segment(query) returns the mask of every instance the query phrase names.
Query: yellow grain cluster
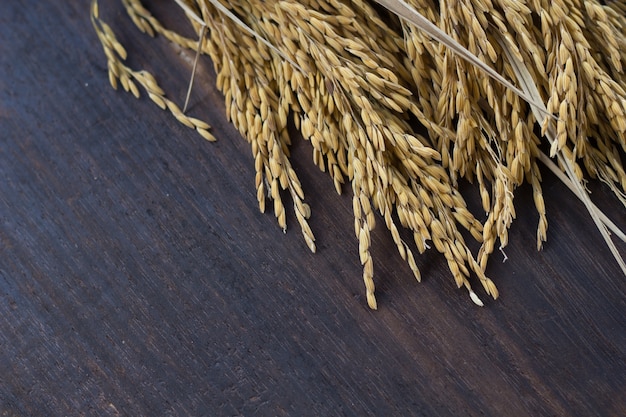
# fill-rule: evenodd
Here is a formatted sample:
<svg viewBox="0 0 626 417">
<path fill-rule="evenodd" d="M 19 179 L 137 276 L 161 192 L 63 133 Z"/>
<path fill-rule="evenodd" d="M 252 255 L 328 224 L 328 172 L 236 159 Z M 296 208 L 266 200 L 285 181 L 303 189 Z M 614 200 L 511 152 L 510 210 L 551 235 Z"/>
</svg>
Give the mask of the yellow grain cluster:
<svg viewBox="0 0 626 417">
<path fill-rule="evenodd" d="M 369 306 L 376 309 L 370 234 L 376 223 L 382 221 L 391 234 L 399 252 L 420 280 L 414 251 L 422 253 L 432 245 L 446 260 L 457 286 L 466 287 L 475 302 L 480 303 L 468 280 L 476 276 L 487 294 L 498 297 L 496 286 L 484 273 L 491 252 L 508 244 L 508 230 L 515 216 L 514 190 L 525 182 L 531 184 L 539 219 L 537 247 L 546 239 L 547 223 L 538 164 L 543 132 L 553 122 L 555 137 L 549 149 L 552 157 L 558 153 L 572 163 L 577 179 L 600 178 L 625 204 L 626 176 L 622 162 L 626 148 L 626 22 L 624 1 L 567 0 L 407 0 L 408 4 L 480 59 L 515 84 L 516 78 L 507 54 L 523 62 L 551 116 L 537 122 L 529 105 L 519 96 L 430 37 L 420 29 L 370 0 L 242 1 L 179 0 L 171 5 L 184 11 L 201 39 L 188 39 L 162 26 L 138 0 L 121 0 L 134 23 L 148 35 L 162 34 L 174 43 L 209 55 L 217 73 L 217 86 L 225 96 L 227 116 L 251 145 L 256 172 L 257 198 L 263 212 L 269 198 L 280 227 L 286 228 L 284 190 L 288 193 L 307 245 L 315 252 L 315 238 L 307 221 L 311 212 L 289 157 L 290 139 L 287 128 L 290 117 L 313 149 L 313 163 L 330 175 L 339 194 L 345 182 L 351 183 L 355 228 Z M 94 1 L 91 16 L 107 57 L 111 83 L 138 95 L 137 83 L 146 89 L 151 100 L 211 141 L 207 123 L 190 117 L 166 97 L 151 75 L 124 66 L 125 52 L 108 26 L 101 21 Z M 456 184 L 462 178 L 477 184 L 486 217 L 481 223 L 467 208 Z M 463 239 L 465 234 L 482 243 L 474 256 Z M 404 241 L 398 228 L 411 230 L 414 242 Z"/>
</svg>

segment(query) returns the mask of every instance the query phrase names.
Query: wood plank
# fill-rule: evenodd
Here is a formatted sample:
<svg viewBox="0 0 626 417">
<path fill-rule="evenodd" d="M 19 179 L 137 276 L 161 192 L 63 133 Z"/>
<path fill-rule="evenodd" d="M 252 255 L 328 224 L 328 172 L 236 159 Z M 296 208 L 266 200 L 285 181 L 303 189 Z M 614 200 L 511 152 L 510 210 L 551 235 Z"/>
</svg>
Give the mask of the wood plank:
<svg viewBox="0 0 626 417">
<path fill-rule="evenodd" d="M 313 211 L 311 223 L 318 241 L 318 254 L 309 253 L 292 214 L 288 219 L 290 230 L 284 235 L 271 214 L 259 214 L 255 197 L 253 160 L 248 146 L 224 117 L 223 99 L 214 87 L 210 61 L 202 61 L 190 112 L 211 122 L 219 141 L 211 145 L 148 101 L 109 88 L 103 55 L 88 18 L 88 2 L 0 2 L 0 305 L 0 416 L 296 415 L 603 416 L 626 416 L 626 282 L 580 203 L 548 173 L 544 182 L 550 225 L 548 242 L 543 252 L 534 252 L 536 217 L 530 191 L 525 186 L 516 195 L 518 218 L 512 229 L 506 264 L 496 253 L 488 269 L 503 297 L 481 309 L 471 304 L 465 292 L 456 289 L 442 257 L 433 252 L 418 258 L 425 279 L 417 284 L 382 226 L 373 232 L 379 312 L 370 311 L 365 302 L 349 195 L 336 196 L 329 178 L 312 165 L 309 143 L 295 140 L 293 158 Z M 131 65 L 151 68 L 182 103 L 191 57 L 162 39 L 152 40 L 138 33 L 116 2 L 103 4 L 103 12 L 129 50 Z M 625 212 L 601 186 L 593 183 L 594 197 L 620 225 L 626 224 Z"/>
</svg>

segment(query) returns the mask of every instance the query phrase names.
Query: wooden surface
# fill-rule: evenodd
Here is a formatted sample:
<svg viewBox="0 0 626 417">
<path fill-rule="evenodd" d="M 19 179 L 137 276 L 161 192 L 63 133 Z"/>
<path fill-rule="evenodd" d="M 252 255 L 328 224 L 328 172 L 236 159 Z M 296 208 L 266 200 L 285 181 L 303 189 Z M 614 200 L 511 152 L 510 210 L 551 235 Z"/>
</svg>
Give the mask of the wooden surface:
<svg viewBox="0 0 626 417">
<path fill-rule="evenodd" d="M 219 142 L 211 145 L 144 98 L 139 100 L 109 87 L 103 53 L 88 20 L 88 1 L 0 1 L 0 403 L 0 416 L 410 416 L 626 416 L 626 282 L 580 203 L 548 173 L 544 182 L 550 224 L 549 240 L 542 252 L 535 252 L 536 215 L 526 186 L 517 192 L 518 219 L 512 229 L 507 262 L 496 252 L 488 270 L 501 291 L 501 298 L 481 309 L 473 305 L 465 292 L 456 289 L 442 257 L 433 252 L 418 258 L 425 279 L 418 285 L 381 226 L 373 234 L 379 312 L 369 311 L 365 302 L 349 195 L 337 196 L 328 177 L 313 166 L 308 143 L 295 140 L 294 161 L 313 211 L 311 223 L 318 241 L 318 254 L 310 254 L 290 213 L 290 230 L 284 235 L 271 214 L 259 214 L 255 197 L 253 163 L 249 147 L 225 119 L 222 96 L 212 87 L 211 63 L 203 59 L 190 113 L 211 122 Z M 134 28 L 116 2 L 101 2 L 102 12 L 128 49 L 130 65 L 153 70 L 175 100 L 183 102 L 191 56 L 161 39 L 151 40 Z M 594 198 L 623 227 L 626 223 L 625 211 L 598 184 L 591 184 Z"/>
</svg>

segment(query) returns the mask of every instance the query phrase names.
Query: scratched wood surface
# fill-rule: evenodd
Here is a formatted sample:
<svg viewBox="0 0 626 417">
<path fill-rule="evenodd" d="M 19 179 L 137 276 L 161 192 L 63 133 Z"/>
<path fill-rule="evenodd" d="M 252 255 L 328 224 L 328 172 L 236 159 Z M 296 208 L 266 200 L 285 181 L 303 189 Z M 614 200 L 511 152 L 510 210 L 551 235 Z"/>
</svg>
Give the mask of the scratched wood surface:
<svg viewBox="0 0 626 417">
<path fill-rule="evenodd" d="M 0 416 L 394 416 L 626 416 L 626 282 L 580 203 L 547 172 L 544 184 L 550 223 L 549 240 L 542 252 L 535 252 L 536 217 L 529 188 L 523 187 L 516 195 L 518 218 L 512 229 L 506 264 L 496 252 L 488 270 L 501 291 L 501 299 L 478 309 L 464 291 L 456 290 L 443 259 L 433 252 L 418 258 L 425 280 L 416 283 L 382 227 L 375 230 L 373 238 L 379 311 L 369 311 L 365 302 L 349 195 L 337 196 L 328 177 L 313 166 L 308 142 L 294 140 L 294 161 L 313 211 L 311 223 L 318 241 L 318 254 L 308 252 L 292 215 L 285 235 L 270 214 L 259 213 L 255 197 L 253 163 L 249 147 L 225 119 L 222 98 L 214 88 L 210 62 L 202 59 L 190 113 L 211 122 L 219 142 L 210 144 L 147 101 L 109 88 L 103 54 L 88 19 L 88 1 L 0 1 Z M 116 2 L 102 2 L 102 12 L 129 50 L 129 65 L 153 70 L 175 100 L 183 101 L 192 56 L 161 39 L 152 40 L 137 32 Z M 623 227 L 626 223 L 625 212 L 601 186 L 591 183 L 594 199 Z"/>
</svg>

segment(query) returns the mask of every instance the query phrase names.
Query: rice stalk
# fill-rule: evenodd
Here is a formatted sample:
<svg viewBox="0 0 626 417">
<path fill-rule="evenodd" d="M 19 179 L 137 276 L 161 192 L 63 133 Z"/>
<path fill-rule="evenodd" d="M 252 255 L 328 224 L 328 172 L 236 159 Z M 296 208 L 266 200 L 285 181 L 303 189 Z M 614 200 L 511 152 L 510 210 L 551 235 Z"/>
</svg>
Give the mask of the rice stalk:
<svg viewBox="0 0 626 417">
<path fill-rule="evenodd" d="M 358 242 L 368 306 L 376 308 L 373 258 L 371 254 L 371 231 L 381 221 L 390 233 L 401 257 L 407 262 L 418 281 L 422 278 L 415 255 L 433 247 L 446 261 L 456 285 L 465 288 L 476 305 L 484 305 L 470 284 L 476 278 L 487 295 L 498 298 L 498 289 L 485 273 L 490 257 L 497 247 L 505 257 L 509 229 L 516 216 L 514 191 L 525 182 L 531 185 L 538 215 L 537 248 L 547 239 L 547 216 L 541 184 L 540 162 L 567 175 L 559 177 L 582 199 L 625 275 L 626 267 L 606 228 L 623 239 L 625 234 L 591 203 L 583 182 L 596 178 L 608 185 L 621 203 L 626 205 L 626 174 L 622 163 L 626 149 L 626 23 L 623 1 L 602 3 L 597 0 L 406 0 L 386 1 L 349 0 L 259 1 L 175 0 L 199 39 L 189 39 L 162 25 L 138 0 L 121 0 L 137 28 L 153 36 L 158 33 L 178 45 L 209 56 L 217 74 L 217 88 L 224 93 L 227 117 L 250 144 L 256 172 L 255 184 L 261 212 L 270 200 L 280 228 L 287 229 L 283 191 L 288 195 L 307 246 L 315 252 L 315 238 L 308 222 L 311 213 L 288 153 L 291 142 L 287 129 L 289 118 L 311 144 L 313 163 L 329 174 L 339 194 L 349 182 L 352 193 L 355 236 Z M 167 98 L 152 75 L 125 66 L 125 51 L 110 28 L 98 17 L 97 0 L 92 0 L 92 20 L 107 59 L 111 83 L 139 96 L 138 83 L 155 103 L 207 139 L 214 140 L 206 123 L 185 115 L 193 74 L 183 110 Z M 482 221 L 469 211 L 457 185 L 461 178 L 476 184 L 486 216 Z M 481 248 L 473 255 L 465 238 L 475 240 Z M 414 238 L 406 242 L 399 232 L 405 228 Z"/>
</svg>

